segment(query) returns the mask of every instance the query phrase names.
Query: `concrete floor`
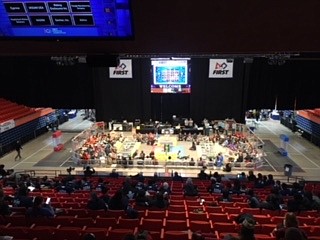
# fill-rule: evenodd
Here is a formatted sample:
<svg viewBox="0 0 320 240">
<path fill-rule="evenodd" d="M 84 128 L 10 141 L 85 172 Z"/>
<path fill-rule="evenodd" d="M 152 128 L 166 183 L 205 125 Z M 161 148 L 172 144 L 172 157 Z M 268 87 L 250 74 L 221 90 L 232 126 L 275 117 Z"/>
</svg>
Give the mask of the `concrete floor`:
<svg viewBox="0 0 320 240">
<path fill-rule="evenodd" d="M 293 178 L 289 181 L 294 181 L 294 178 L 303 178 L 307 180 L 317 181 L 320 180 L 320 148 L 309 142 L 303 138 L 297 133 L 293 133 L 278 121 L 271 119 L 267 121 L 262 121 L 258 123 L 255 133 L 261 140 L 269 140 L 276 146 L 281 146 L 280 134 L 286 134 L 290 138 L 287 149 L 289 158 L 303 170 L 297 172 L 293 172 Z M 13 169 L 17 172 L 27 170 L 35 170 L 37 175 L 51 175 L 66 174 L 66 168 L 74 164 L 71 159 L 71 146 L 67 147 L 59 157 L 64 157 L 55 163 L 54 157 L 49 165 L 34 166 L 40 161 L 49 156 L 55 156 L 53 149 L 52 131 L 45 134 L 25 144 L 21 153 L 23 159 L 15 161 L 16 151 L 12 152 L 0 158 L 0 162 L 5 165 L 5 169 Z M 125 175 L 130 175 L 142 171 L 146 176 L 151 175 L 155 172 L 169 176 L 172 171 L 177 171 L 183 176 L 195 177 L 200 168 L 180 167 L 182 168 L 166 168 L 160 167 L 158 168 L 118 168 L 117 170 Z M 61 125 L 60 129 L 63 133 L 61 140 L 62 143 L 66 143 L 81 131 L 91 126 L 92 122 L 83 119 L 79 113 L 78 116 Z M 272 174 L 279 179 L 287 179 L 284 175 L 283 168 L 279 167 L 287 163 L 286 157 L 279 158 L 276 163 L 268 160 L 268 154 L 267 152 L 266 162 L 267 168 L 256 169 L 255 172 L 260 172 L 263 174 Z M 96 169 L 102 174 L 111 172 L 111 166 Z M 186 154 L 194 154 L 187 151 L 191 145 L 189 141 L 185 146 Z M 80 173 L 84 170 L 79 166 L 75 168 L 75 173 Z M 240 170 L 233 169 L 231 174 L 237 174 Z M 148 152 L 147 146 L 145 146 L 146 152 Z"/>
</svg>

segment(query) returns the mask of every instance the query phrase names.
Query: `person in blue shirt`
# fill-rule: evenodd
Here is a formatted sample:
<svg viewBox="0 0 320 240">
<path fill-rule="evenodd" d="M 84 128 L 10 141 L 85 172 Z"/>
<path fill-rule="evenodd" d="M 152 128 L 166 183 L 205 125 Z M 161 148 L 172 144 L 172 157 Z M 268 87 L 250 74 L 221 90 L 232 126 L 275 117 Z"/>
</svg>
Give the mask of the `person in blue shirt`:
<svg viewBox="0 0 320 240">
<path fill-rule="evenodd" d="M 219 153 L 216 158 L 216 163 L 215 163 L 217 167 L 222 167 L 223 165 L 224 158 L 223 157 L 222 153 Z"/>
</svg>

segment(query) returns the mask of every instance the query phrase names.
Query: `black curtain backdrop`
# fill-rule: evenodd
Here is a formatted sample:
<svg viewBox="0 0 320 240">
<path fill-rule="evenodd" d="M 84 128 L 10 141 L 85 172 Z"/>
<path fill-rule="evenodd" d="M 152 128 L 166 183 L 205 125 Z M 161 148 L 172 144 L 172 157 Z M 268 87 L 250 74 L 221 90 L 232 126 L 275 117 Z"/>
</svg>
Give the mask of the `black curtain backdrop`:
<svg viewBox="0 0 320 240">
<path fill-rule="evenodd" d="M 289 60 L 283 65 L 269 65 L 267 59 L 254 59 L 250 76 L 250 80 L 247 104 L 247 109 L 274 109 L 277 98 L 277 109 L 280 110 L 293 109 L 296 101 L 296 109 L 316 108 L 320 106 L 319 89 L 320 61 L 318 60 L 309 61 L 297 60 Z"/>
<path fill-rule="evenodd" d="M 72 66 L 58 66 L 50 60 L 50 57 L 24 57 L 16 58 L 6 57 L 0 59 L 0 77 L 1 81 L 0 96 L 9 100 L 32 107 L 44 107 L 61 108 L 78 109 L 85 108 L 90 109 L 94 108 L 93 87 L 93 83 L 91 69 L 85 64 L 80 64 Z"/>
<path fill-rule="evenodd" d="M 246 91 L 246 85 L 247 78 L 244 77 L 244 65 L 242 57 L 234 60 L 233 78 L 208 78 L 209 72 L 209 59 L 192 59 L 192 81 L 191 114 L 196 121 L 202 121 L 205 117 L 211 119 L 220 119 L 233 118 L 239 122 L 243 122 L 243 109 L 244 105 L 243 92 Z"/>
<path fill-rule="evenodd" d="M 211 119 L 220 119 L 233 118 L 239 122 L 243 122 L 245 112 L 244 93 L 246 90 L 248 78 L 244 77 L 244 66 L 243 59 L 235 59 L 234 64 L 233 78 L 227 79 L 209 79 L 209 59 L 196 58 L 191 60 L 191 94 L 150 94 L 150 85 L 152 80 L 151 65 L 150 59 L 133 59 L 132 63 L 134 72 L 132 79 L 109 79 L 109 68 L 96 68 L 94 77 L 95 81 L 95 102 L 97 113 L 97 119 L 106 121 L 111 119 L 124 120 L 124 119 L 132 121 L 137 118 L 144 121 L 150 119 L 162 121 L 170 121 L 173 115 L 180 117 L 191 117 L 197 122 L 202 121 L 205 117 Z"/>
<path fill-rule="evenodd" d="M 97 120 L 109 121 L 111 119 L 133 121 L 138 118 L 143 121 L 151 119 L 164 121 L 171 120 L 173 115 L 180 117 L 190 117 L 199 123 L 203 118 L 214 119 L 234 118 L 238 122 L 244 122 L 244 114 L 247 109 L 273 109 L 277 98 L 277 109 L 293 109 L 295 100 L 297 109 L 316 108 L 320 107 L 318 80 L 320 72 L 320 60 L 288 60 L 283 66 L 269 65 L 266 59 L 260 58 L 253 59 L 253 63 L 241 58 L 236 58 L 234 62 L 234 77 L 230 79 L 208 79 L 209 58 L 191 58 L 191 94 L 150 94 L 151 70 L 150 58 L 132 58 L 133 70 L 133 79 L 109 79 L 109 67 L 94 66 L 83 64 L 60 67 L 56 65 L 47 57 L 28 57 L 12 58 L 0 58 L 0 76 L 1 82 L 0 97 L 32 107 L 47 107 L 73 109 L 91 108 L 96 110 Z"/>
<path fill-rule="evenodd" d="M 96 116 L 97 120 L 109 121 L 110 120 L 125 120 L 132 121 L 136 119 L 146 120 L 151 118 L 150 86 L 150 74 L 149 70 L 150 60 L 146 59 L 132 59 L 133 74 L 133 78 L 129 79 L 117 79 L 109 78 L 109 67 L 95 67 L 93 70 L 95 103 L 96 109 Z"/>
</svg>

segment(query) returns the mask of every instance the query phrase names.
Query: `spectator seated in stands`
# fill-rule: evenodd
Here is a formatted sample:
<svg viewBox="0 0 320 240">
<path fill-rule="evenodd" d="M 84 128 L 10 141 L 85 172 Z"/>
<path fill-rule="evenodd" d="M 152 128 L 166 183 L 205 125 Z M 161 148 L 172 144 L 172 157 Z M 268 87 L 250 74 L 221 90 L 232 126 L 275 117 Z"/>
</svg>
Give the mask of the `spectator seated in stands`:
<svg viewBox="0 0 320 240">
<path fill-rule="evenodd" d="M 119 173 L 116 172 L 116 169 L 112 169 L 112 171 L 109 175 L 110 178 L 118 178 L 119 177 Z"/>
<path fill-rule="evenodd" d="M 150 178 L 147 182 L 147 190 L 150 191 L 157 191 L 160 184 L 160 177 L 159 177 L 157 172 L 155 172 L 152 178 Z"/>
<path fill-rule="evenodd" d="M 2 163 L 0 166 L 0 177 L 1 179 L 7 177 L 9 175 L 11 174 L 3 168 L 5 168 L 5 167 L 4 163 L 3 165 Z"/>
<path fill-rule="evenodd" d="M 272 174 L 268 174 L 266 184 L 266 186 L 274 186 L 275 184 L 275 180 L 274 182 L 273 175 Z"/>
<path fill-rule="evenodd" d="M 33 198 L 28 196 L 29 192 L 28 188 L 26 187 L 24 183 L 20 183 L 22 184 L 19 184 L 19 188 L 17 189 L 17 193 L 13 200 L 13 206 L 16 207 L 23 207 L 28 208 L 33 206 Z"/>
<path fill-rule="evenodd" d="M 136 197 L 135 196 L 135 201 L 136 205 L 141 206 L 150 206 L 150 200 L 147 195 L 147 193 L 144 189 L 140 189 L 142 190 L 139 190 Z"/>
<path fill-rule="evenodd" d="M 129 200 L 127 196 L 125 196 L 121 190 L 118 190 L 111 198 L 109 202 L 109 209 L 112 210 L 126 210 L 129 203 Z"/>
<path fill-rule="evenodd" d="M 0 215 L 4 216 L 12 214 L 11 213 L 10 208 L 9 209 L 8 200 L 7 202 L 6 197 L 3 191 L 4 190 L 0 188 Z"/>
<path fill-rule="evenodd" d="M 107 186 L 107 182 L 104 182 L 103 178 L 101 177 L 99 177 L 97 181 L 97 183 L 94 189 L 96 192 L 101 192 L 108 188 Z"/>
<path fill-rule="evenodd" d="M 75 184 L 71 181 L 69 181 L 65 178 L 62 178 L 60 182 L 56 182 L 55 186 L 54 186 L 56 190 L 60 193 L 69 193 L 69 194 L 73 192 L 74 192 L 75 188 Z M 83 185 L 81 185 L 82 190 L 83 189 Z"/>
<path fill-rule="evenodd" d="M 163 209 L 168 207 L 169 203 L 168 204 L 167 194 L 165 193 L 158 192 L 155 197 L 155 199 L 151 200 L 150 203 L 152 207 L 157 207 L 155 208 Z"/>
<path fill-rule="evenodd" d="M 99 198 L 95 192 L 92 192 L 91 194 L 91 198 L 89 200 L 87 204 L 87 208 L 91 210 L 104 210 L 102 209 L 107 210 L 108 208 L 108 207 L 104 201 L 103 199 Z"/>
<path fill-rule="evenodd" d="M 307 236 L 305 232 L 301 229 L 299 229 L 299 222 L 296 216 L 293 212 L 287 212 L 282 223 L 278 224 L 276 228 L 273 232 L 273 236 L 274 234 L 276 238 L 276 240 L 280 240 L 285 239 L 286 230 L 289 228 L 296 228 L 298 231 L 303 237 L 302 239 L 307 239 Z"/>
<path fill-rule="evenodd" d="M 96 236 L 92 233 L 86 233 L 85 235 L 84 233 L 83 240 L 96 240 Z"/>
<path fill-rule="evenodd" d="M 245 172 L 241 172 L 241 173 L 237 175 L 237 177 L 239 180 L 240 181 L 246 181 L 247 180 L 247 176 L 246 176 Z"/>
<path fill-rule="evenodd" d="M 232 202 L 232 195 L 229 190 L 230 189 L 225 189 L 222 191 L 222 195 L 218 200 L 222 202 Z"/>
<path fill-rule="evenodd" d="M 317 197 L 313 196 L 312 192 L 308 191 L 305 191 L 304 193 L 304 197 L 302 203 L 304 209 L 307 210 L 320 210 L 320 204 L 317 200 L 316 202 L 316 198 Z"/>
<path fill-rule="evenodd" d="M 94 168 L 90 166 L 86 166 L 85 170 L 83 172 L 85 177 L 90 177 L 96 172 Z"/>
<path fill-rule="evenodd" d="M 253 170 L 249 170 L 247 178 L 247 180 L 251 182 L 255 182 L 257 178 L 256 175 L 255 176 Z"/>
<path fill-rule="evenodd" d="M 210 186 L 208 188 L 208 192 L 213 193 L 221 193 L 224 188 L 224 186 L 221 182 L 221 180 L 222 180 L 220 175 L 219 175 L 216 171 L 210 179 Z"/>
<path fill-rule="evenodd" d="M 178 173 L 179 172 L 174 172 L 174 176 L 172 178 L 173 181 L 181 181 L 182 183 L 183 179 Z"/>
<path fill-rule="evenodd" d="M 209 176 L 206 172 L 205 174 L 205 169 L 207 169 L 203 167 L 198 174 L 198 178 L 201 180 L 206 180 L 210 177 Z"/>
<path fill-rule="evenodd" d="M 287 228 L 285 232 L 285 236 L 284 240 L 307 240 L 306 235 L 301 232 L 301 230 L 294 227 L 289 227 L 291 228 Z"/>
<path fill-rule="evenodd" d="M 137 174 L 132 176 L 132 178 L 133 178 L 139 182 L 144 183 L 145 177 L 143 176 L 143 172 L 141 172 L 137 173 Z"/>
<path fill-rule="evenodd" d="M 28 217 L 54 217 L 55 215 L 55 213 L 53 209 L 50 204 L 48 204 L 44 203 L 44 200 L 42 196 L 36 196 L 34 199 L 33 206 L 27 210 L 26 215 Z"/>
<path fill-rule="evenodd" d="M 292 194 L 291 195 L 291 190 L 289 189 L 287 184 L 286 183 L 282 183 L 280 189 L 280 194 L 282 194 L 282 196 L 291 196 Z"/>
<path fill-rule="evenodd" d="M 247 196 L 248 198 L 248 203 L 251 208 L 260 208 L 260 203 L 259 199 L 255 194 L 253 190 L 254 189 L 250 189 L 248 192 Z"/>
<path fill-rule="evenodd" d="M 169 184 L 166 182 L 165 181 L 159 189 L 159 192 L 163 194 L 169 195 L 171 194 L 171 190 Z"/>
<path fill-rule="evenodd" d="M 267 185 L 264 184 L 266 184 L 265 180 L 266 180 L 261 173 L 258 173 L 257 177 L 255 181 L 254 186 L 256 188 L 263 188 Z"/>
<path fill-rule="evenodd" d="M 271 193 L 267 196 L 266 201 L 262 201 L 260 204 L 260 208 L 272 210 L 280 210 L 280 204 L 283 204 L 283 200 L 281 195 L 279 194 L 279 190 L 275 188 L 273 189 L 271 189 Z"/>
<path fill-rule="evenodd" d="M 193 182 L 191 178 L 188 178 L 186 181 L 186 183 L 184 187 L 184 196 L 197 196 L 199 195 L 198 191 L 197 186 L 193 184 Z"/>
<path fill-rule="evenodd" d="M 224 240 L 255 240 L 254 231 L 255 233 L 255 225 L 256 223 L 252 215 L 248 214 L 240 214 L 240 215 L 236 217 L 235 221 L 239 224 L 240 230 L 238 234 L 238 237 L 232 236 L 234 235 L 229 234 L 224 237 Z"/>
<path fill-rule="evenodd" d="M 99 194 L 99 198 L 103 200 L 106 205 L 108 206 L 110 201 L 110 197 L 108 193 L 108 189 L 107 188 L 103 188 L 101 191 L 100 196 Z"/>
</svg>

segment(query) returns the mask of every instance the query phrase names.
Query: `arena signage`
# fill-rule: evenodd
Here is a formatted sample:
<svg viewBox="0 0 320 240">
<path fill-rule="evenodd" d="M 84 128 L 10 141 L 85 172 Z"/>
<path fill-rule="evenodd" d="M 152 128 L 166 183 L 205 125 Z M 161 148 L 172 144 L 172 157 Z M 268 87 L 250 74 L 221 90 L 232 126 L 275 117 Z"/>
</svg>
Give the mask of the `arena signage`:
<svg viewBox="0 0 320 240">
<path fill-rule="evenodd" d="M 232 78 L 233 76 L 233 59 L 210 59 L 209 66 L 209 78 Z"/>
<path fill-rule="evenodd" d="M 120 59 L 119 65 L 116 67 L 109 67 L 109 77 L 112 78 L 132 78 L 132 60 L 130 59 Z"/>
<path fill-rule="evenodd" d="M 0 133 L 4 132 L 15 127 L 15 121 L 12 119 L 5 122 L 1 123 L 0 124 Z"/>
</svg>

